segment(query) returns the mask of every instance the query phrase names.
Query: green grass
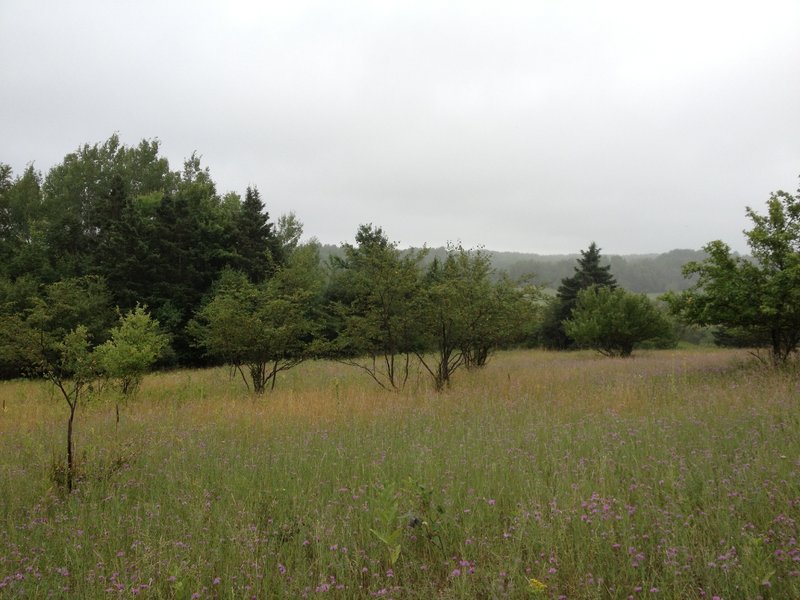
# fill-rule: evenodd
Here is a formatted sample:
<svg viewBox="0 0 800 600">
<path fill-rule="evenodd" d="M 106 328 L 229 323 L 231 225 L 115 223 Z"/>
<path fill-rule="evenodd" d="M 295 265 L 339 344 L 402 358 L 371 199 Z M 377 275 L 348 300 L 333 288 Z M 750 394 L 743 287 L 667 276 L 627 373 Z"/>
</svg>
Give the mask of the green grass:
<svg viewBox="0 0 800 600">
<path fill-rule="evenodd" d="M 276 392 L 255 399 L 223 369 L 150 375 L 116 429 L 112 397 L 100 395 L 78 411 L 76 439 L 81 475 L 76 491 L 67 498 L 54 482 L 62 463 L 67 409 L 44 383 L 0 383 L 7 410 L 0 414 L 0 597 L 292 598 L 307 596 L 421 598 L 774 598 L 800 598 L 800 437 L 798 376 L 742 366 L 746 355 L 735 351 L 680 351 L 643 352 L 630 360 L 607 360 L 588 353 L 508 352 L 499 355 L 482 371 L 456 373 L 453 389 L 437 396 L 420 374 L 403 394 L 383 393 L 353 369 L 329 363 L 308 363 L 280 378 Z M 399 556 L 384 542 L 395 530 Z M 548 586 L 540 593 L 530 586 L 531 577 Z"/>
</svg>

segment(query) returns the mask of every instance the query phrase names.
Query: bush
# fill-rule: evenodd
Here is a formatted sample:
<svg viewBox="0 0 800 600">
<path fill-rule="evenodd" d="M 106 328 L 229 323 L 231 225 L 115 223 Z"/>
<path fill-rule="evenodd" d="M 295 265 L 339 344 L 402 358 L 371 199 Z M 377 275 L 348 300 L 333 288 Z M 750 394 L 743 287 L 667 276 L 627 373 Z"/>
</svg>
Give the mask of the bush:
<svg viewBox="0 0 800 600">
<path fill-rule="evenodd" d="M 645 295 L 633 294 L 621 289 L 610 289 L 606 287 L 593 287 L 580 292 L 576 306 L 570 319 L 565 322 L 565 332 L 581 346 L 594 349 L 605 355 L 625 357 L 630 356 L 635 347 L 645 341 L 664 340 L 674 337 L 673 328 L 665 314 Z"/>
</svg>

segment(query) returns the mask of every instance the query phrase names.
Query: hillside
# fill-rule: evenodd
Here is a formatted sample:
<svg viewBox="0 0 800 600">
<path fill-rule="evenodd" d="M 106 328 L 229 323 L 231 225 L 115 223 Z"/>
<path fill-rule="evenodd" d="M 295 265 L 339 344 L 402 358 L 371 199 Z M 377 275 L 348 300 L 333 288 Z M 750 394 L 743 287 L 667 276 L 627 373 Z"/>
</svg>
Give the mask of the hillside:
<svg viewBox="0 0 800 600">
<path fill-rule="evenodd" d="M 689 287 L 691 282 L 683 277 L 682 266 L 691 261 L 702 260 L 706 254 L 701 250 L 676 249 L 661 254 L 610 255 L 604 257 L 620 286 L 637 293 L 661 293 L 669 291 L 679 291 Z M 531 253 L 501 252 L 487 250 L 498 273 L 504 272 L 515 278 L 532 273 L 536 284 L 556 289 L 561 279 L 572 274 L 579 254 L 561 255 L 542 255 Z M 326 260 L 331 255 L 341 256 L 341 247 L 334 245 L 324 245 L 321 249 L 322 260 Z M 436 256 L 442 259 L 445 255 L 445 249 L 441 247 L 430 249 L 429 260 Z"/>
</svg>

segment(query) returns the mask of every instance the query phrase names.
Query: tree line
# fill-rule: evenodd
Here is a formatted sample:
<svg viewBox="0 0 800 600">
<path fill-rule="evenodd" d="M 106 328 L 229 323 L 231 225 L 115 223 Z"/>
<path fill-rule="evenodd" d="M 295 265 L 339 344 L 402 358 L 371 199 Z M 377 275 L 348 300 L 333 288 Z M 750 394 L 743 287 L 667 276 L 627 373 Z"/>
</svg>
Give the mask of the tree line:
<svg viewBox="0 0 800 600">
<path fill-rule="evenodd" d="M 161 366 L 191 366 L 228 363 L 255 392 L 274 385 L 279 373 L 310 357 L 326 356 L 358 367 L 384 388 L 401 389 L 413 366 L 421 366 L 440 390 L 458 368 L 482 366 L 495 348 L 536 344 L 553 349 L 592 347 L 610 355 L 629 356 L 636 344 L 674 345 L 680 329 L 676 316 L 685 323 L 714 327 L 718 342 L 769 346 L 774 356 L 789 356 L 796 345 L 791 309 L 798 304 L 792 288 L 797 250 L 797 198 L 781 191 L 771 196 L 767 217 L 747 209 L 757 227 L 747 234 L 754 257 L 737 257 L 721 242 L 712 242 L 683 269 L 688 282 L 663 299 L 673 312 L 619 285 L 610 265 L 594 242 L 579 257 L 572 275 L 563 277 L 554 297 L 547 297 L 526 272 L 514 278 L 494 268 L 492 254 L 463 248 L 400 250 L 379 226 L 361 225 L 354 241 L 323 261 L 316 242 L 301 244 L 302 223 L 291 213 L 272 221 L 257 188 L 219 194 L 209 172 L 194 153 L 178 172 L 172 170 L 153 139 L 128 148 L 114 135 L 103 143 L 80 147 L 43 176 L 31 166 L 17 176 L 0 163 L 0 313 L 6 334 L 24 324 L 46 328 L 46 322 L 84 324 L 89 345 L 98 346 L 108 340 L 117 318 L 143 309 L 166 336 L 157 358 Z M 0 376 L 9 377 L 32 372 L 31 360 L 13 340 L 0 347 Z M 42 315 L 58 296 L 68 296 L 73 315 Z M 755 313 L 743 322 L 747 306 Z M 720 309 L 724 295 L 728 314 Z"/>
<path fill-rule="evenodd" d="M 7 377 L 39 372 L 45 354 L 52 363 L 54 350 L 23 348 L 23 329 L 45 331 L 61 338 L 82 324 L 88 345 L 99 346 L 109 339 L 115 320 L 143 308 L 170 340 L 160 350 L 158 361 L 163 366 L 195 366 L 226 362 L 234 366 L 256 392 L 274 384 L 278 373 L 311 356 L 327 356 L 351 363 L 374 354 L 376 367 L 364 368 L 382 385 L 396 389 L 405 378 L 401 363 L 414 357 L 423 363 L 437 386 L 446 385 L 453 370 L 484 363 L 492 347 L 521 342 L 520 329 L 510 327 L 511 311 L 520 324 L 538 309 L 532 288 L 494 278 L 486 254 L 452 247 L 447 256 L 422 266 L 425 250 L 408 256 L 391 243 L 381 228 L 365 224 L 357 232 L 355 245 L 345 247 L 345 256 L 322 263 L 316 243 L 300 244 L 302 225 L 292 213 L 272 221 L 256 187 L 249 187 L 244 194 L 218 192 L 208 170 L 194 154 L 175 172 L 160 154 L 158 140 L 146 140 L 133 147 L 124 146 L 116 134 L 103 143 L 81 146 L 43 176 L 31 166 L 16 177 L 7 165 L 0 165 L 0 311 L 4 333 L 0 357 L 0 375 Z M 439 307 L 449 307 L 436 324 L 445 339 L 435 340 L 424 327 L 434 328 L 434 296 Z M 442 364 L 432 364 L 429 352 L 441 351 Z"/>
</svg>

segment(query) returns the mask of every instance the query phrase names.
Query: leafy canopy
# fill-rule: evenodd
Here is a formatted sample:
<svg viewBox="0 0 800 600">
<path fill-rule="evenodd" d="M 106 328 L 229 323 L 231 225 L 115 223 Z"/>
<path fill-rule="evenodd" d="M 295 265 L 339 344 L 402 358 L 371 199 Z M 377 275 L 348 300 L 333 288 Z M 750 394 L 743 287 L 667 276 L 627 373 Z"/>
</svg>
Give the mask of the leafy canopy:
<svg viewBox="0 0 800 600">
<path fill-rule="evenodd" d="M 138 306 L 121 317 L 118 325 L 111 329 L 111 337 L 95 350 L 99 366 L 106 376 L 116 381 L 117 386 L 126 397 L 136 392 L 144 375 L 160 357 L 168 345 L 168 336 L 161 331 L 158 321 L 153 319 L 143 306 Z"/>
<path fill-rule="evenodd" d="M 273 388 L 279 372 L 292 368 L 313 355 L 313 343 L 318 324 L 317 312 L 322 282 L 318 251 L 315 245 L 300 246 L 292 253 L 289 264 L 282 268 L 270 279 L 260 284 L 252 283 L 244 273 L 232 271 L 224 272 L 211 299 L 198 311 L 189 328 L 197 343 L 209 356 L 227 363 L 240 373 L 247 388 L 262 394 L 269 382 Z"/>
<path fill-rule="evenodd" d="M 356 236 L 356 245 L 345 244 L 343 259 L 335 262 L 331 288 L 334 314 L 340 326 L 331 348 L 339 360 L 363 370 L 379 385 L 387 389 L 402 389 L 408 380 L 411 354 L 420 346 L 418 308 L 421 291 L 421 262 L 427 254 L 425 250 L 402 253 L 388 238 L 381 228 L 369 224 L 360 226 Z"/>
<path fill-rule="evenodd" d="M 741 334 L 769 349 L 773 364 L 783 364 L 796 351 L 800 340 L 800 189 L 796 196 L 780 191 L 773 193 L 768 201 L 766 214 L 759 214 L 749 207 L 745 210 L 754 227 L 744 232 L 753 258 L 744 258 L 733 255 L 729 246 L 720 241 L 713 241 L 704 247 L 709 256 L 703 261 L 687 263 L 683 269 L 686 276 L 697 276 L 697 283 L 684 293 L 665 296 L 673 312 L 689 323 L 718 326 L 734 336 Z"/>
<path fill-rule="evenodd" d="M 490 255 L 480 250 L 466 250 L 460 246 L 449 247 L 445 261 L 434 260 L 425 275 L 419 304 L 417 322 L 420 332 L 421 348 L 415 352 L 423 368 L 431 377 L 436 389 L 441 390 L 448 386 L 453 373 L 462 367 L 479 367 L 485 364 L 490 352 L 500 347 L 520 341 L 520 337 L 537 313 L 535 302 L 538 292 L 532 288 L 518 285 L 505 277 L 494 283 Z"/>
<path fill-rule="evenodd" d="M 572 313 L 572 317 L 565 322 L 565 331 L 581 346 L 594 349 L 605 355 L 624 357 L 630 356 L 636 346 L 645 341 L 667 337 L 671 334 L 672 326 L 666 316 L 647 296 L 628 292 L 620 288 L 612 289 L 608 287 L 592 287 L 579 292 L 576 306 Z"/>
</svg>

